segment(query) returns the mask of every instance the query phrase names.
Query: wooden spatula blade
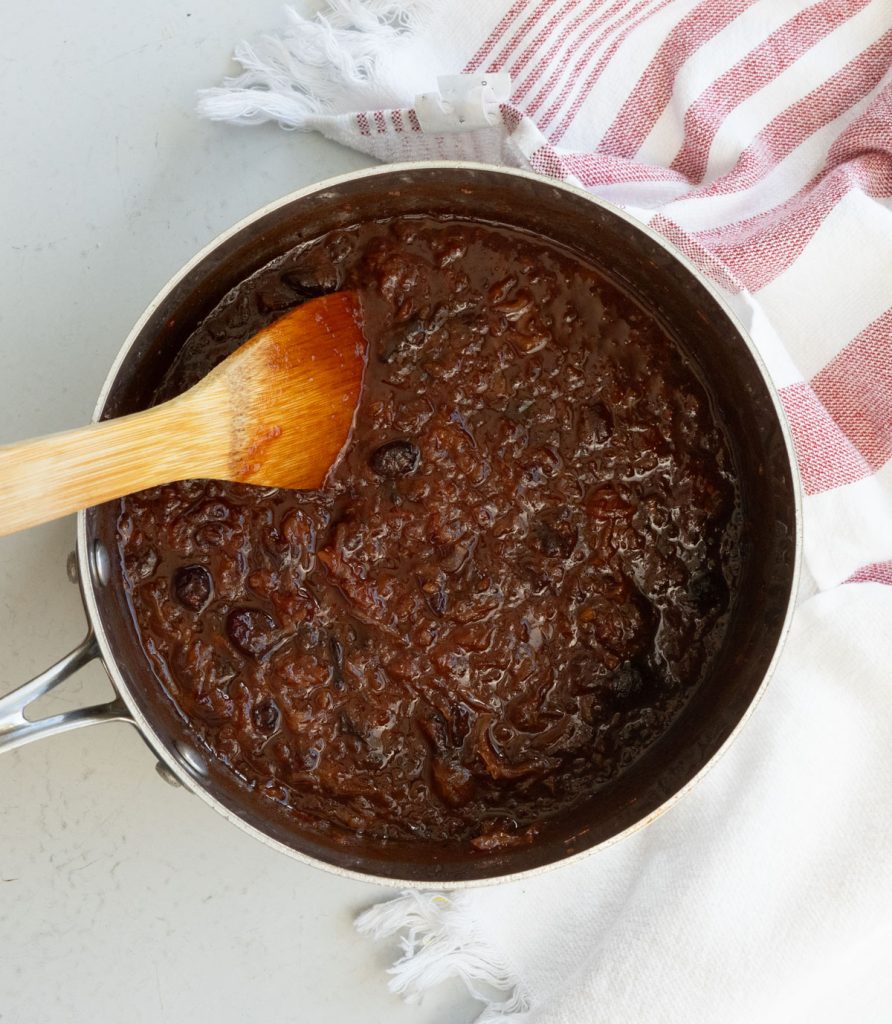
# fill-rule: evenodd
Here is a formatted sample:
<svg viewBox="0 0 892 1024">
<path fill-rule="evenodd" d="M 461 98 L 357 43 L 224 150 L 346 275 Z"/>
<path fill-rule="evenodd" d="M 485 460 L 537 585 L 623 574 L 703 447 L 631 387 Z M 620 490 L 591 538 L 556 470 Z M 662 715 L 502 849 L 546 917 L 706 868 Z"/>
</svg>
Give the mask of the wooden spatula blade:
<svg viewBox="0 0 892 1024">
<path fill-rule="evenodd" d="M 362 334 L 358 301 L 352 292 L 340 292 L 314 300 L 286 314 L 250 340 L 193 390 L 219 398 L 220 387 L 225 387 L 233 413 L 229 422 L 229 464 L 223 477 L 238 482 L 298 489 L 315 489 L 321 486 L 348 440 L 361 391 L 366 358 L 366 343 Z"/>
</svg>

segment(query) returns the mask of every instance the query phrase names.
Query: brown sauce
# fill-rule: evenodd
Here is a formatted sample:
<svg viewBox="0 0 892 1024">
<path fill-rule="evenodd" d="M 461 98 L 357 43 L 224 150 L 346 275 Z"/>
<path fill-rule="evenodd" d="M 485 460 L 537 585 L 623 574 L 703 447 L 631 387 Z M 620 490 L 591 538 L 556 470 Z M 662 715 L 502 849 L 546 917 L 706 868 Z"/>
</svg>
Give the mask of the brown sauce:
<svg viewBox="0 0 892 1024">
<path fill-rule="evenodd" d="M 298 494 L 197 480 L 156 488 L 124 499 L 117 528 L 131 604 L 147 657 L 165 693 L 210 752 L 250 787 L 254 798 L 289 810 L 303 826 L 370 837 L 467 842 L 480 851 L 534 840 L 537 824 L 610 782 L 664 733 L 703 677 L 722 638 L 736 575 L 739 526 L 737 487 L 727 441 L 695 371 L 661 326 L 592 267 L 562 249 L 507 227 L 407 217 L 331 233 L 275 262 L 235 289 L 190 337 L 156 398 L 161 400 L 187 388 L 266 323 L 311 296 L 345 286 L 360 291 L 371 356 L 354 436 L 327 489 Z"/>
</svg>

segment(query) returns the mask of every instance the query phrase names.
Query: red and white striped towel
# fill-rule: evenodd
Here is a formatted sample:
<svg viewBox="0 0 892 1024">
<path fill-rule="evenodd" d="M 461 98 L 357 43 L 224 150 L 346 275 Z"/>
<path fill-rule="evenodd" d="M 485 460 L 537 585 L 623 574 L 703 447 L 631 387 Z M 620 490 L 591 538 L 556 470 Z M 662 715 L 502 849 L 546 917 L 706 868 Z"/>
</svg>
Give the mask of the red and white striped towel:
<svg viewBox="0 0 892 1024">
<path fill-rule="evenodd" d="M 407 994 L 456 974 L 487 1004 L 483 1019 L 547 1022 L 702 1022 L 886 1021 L 892 1013 L 892 536 L 892 0 L 395 0 L 331 0 L 325 15 L 307 19 L 291 12 L 285 32 L 236 51 L 246 74 L 202 95 L 204 115 L 246 123 L 268 120 L 323 134 L 384 160 L 455 157 L 509 163 L 580 184 L 623 207 L 662 233 L 718 284 L 749 328 L 779 388 L 798 449 L 805 499 L 805 580 L 794 628 L 775 681 L 743 736 L 694 792 L 651 828 L 587 860 L 528 882 L 444 897 L 408 894 L 364 914 L 361 927 L 378 935 L 401 931 L 404 953 L 391 984 Z"/>
</svg>

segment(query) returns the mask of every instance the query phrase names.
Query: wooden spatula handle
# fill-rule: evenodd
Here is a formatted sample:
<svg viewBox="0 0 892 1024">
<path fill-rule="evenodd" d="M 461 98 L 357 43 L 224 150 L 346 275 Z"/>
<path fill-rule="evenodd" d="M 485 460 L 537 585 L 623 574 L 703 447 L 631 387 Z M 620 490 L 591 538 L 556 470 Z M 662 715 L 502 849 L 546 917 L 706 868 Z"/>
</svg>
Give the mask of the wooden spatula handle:
<svg viewBox="0 0 892 1024">
<path fill-rule="evenodd" d="M 215 466 L 209 465 L 206 451 L 194 439 L 202 437 L 202 431 L 190 429 L 201 412 L 186 394 L 154 409 L 0 448 L 0 536 L 5 535 L 156 484 L 198 476 L 213 475 Z"/>
</svg>

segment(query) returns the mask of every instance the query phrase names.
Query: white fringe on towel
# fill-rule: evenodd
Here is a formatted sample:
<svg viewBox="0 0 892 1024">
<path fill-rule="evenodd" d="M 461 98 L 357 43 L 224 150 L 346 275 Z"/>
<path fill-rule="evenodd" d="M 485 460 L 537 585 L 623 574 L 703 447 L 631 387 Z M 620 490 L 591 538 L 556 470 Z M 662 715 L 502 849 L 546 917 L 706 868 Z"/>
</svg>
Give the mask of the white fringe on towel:
<svg viewBox="0 0 892 1024">
<path fill-rule="evenodd" d="M 319 115 L 330 116 L 352 111 L 405 106 L 414 97 L 393 81 L 393 60 L 403 36 L 408 41 L 419 19 L 431 11 L 435 0 L 329 0 L 328 9 L 310 19 L 286 6 L 287 25 L 275 36 L 263 36 L 254 44 L 243 42 L 237 46 L 233 57 L 245 69 L 241 75 L 225 79 L 222 86 L 200 91 L 198 113 L 211 119 L 247 124 L 277 121 L 281 126 L 301 130 L 317 129 Z"/>
<path fill-rule="evenodd" d="M 451 6 L 440 0 L 327 0 L 324 11 L 307 18 L 286 7 L 286 23 L 277 33 L 237 45 L 234 56 L 244 73 L 224 80 L 221 86 L 199 91 L 198 113 L 209 119 L 248 126 L 273 121 L 285 128 L 317 132 L 387 163 L 408 160 L 471 160 L 529 168 L 529 155 L 546 141 L 530 118 L 524 117 L 509 131 L 499 107 L 510 95 L 511 77 L 499 73 L 459 74 L 466 61 L 464 32 L 451 14 Z"/>
<path fill-rule="evenodd" d="M 476 935 L 473 918 L 464 910 L 462 893 L 449 897 L 442 894 L 407 890 L 398 897 L 372 907 L 357 918 L 356 927 L 361 934 L 380 939 L 400 933 L 402 956 L 390 969 L 389 989 L 410 1001 L 416 1001 L 422 992 L 449 978 L 460 978 L 473 996 L 487 1005 L 476 1024 L 504 1024 L 507 1017 L 522 1013 L 529 1008 L 529 1000 L 517 976 L 494 956 L 492 949 Z"/>
</svg>

